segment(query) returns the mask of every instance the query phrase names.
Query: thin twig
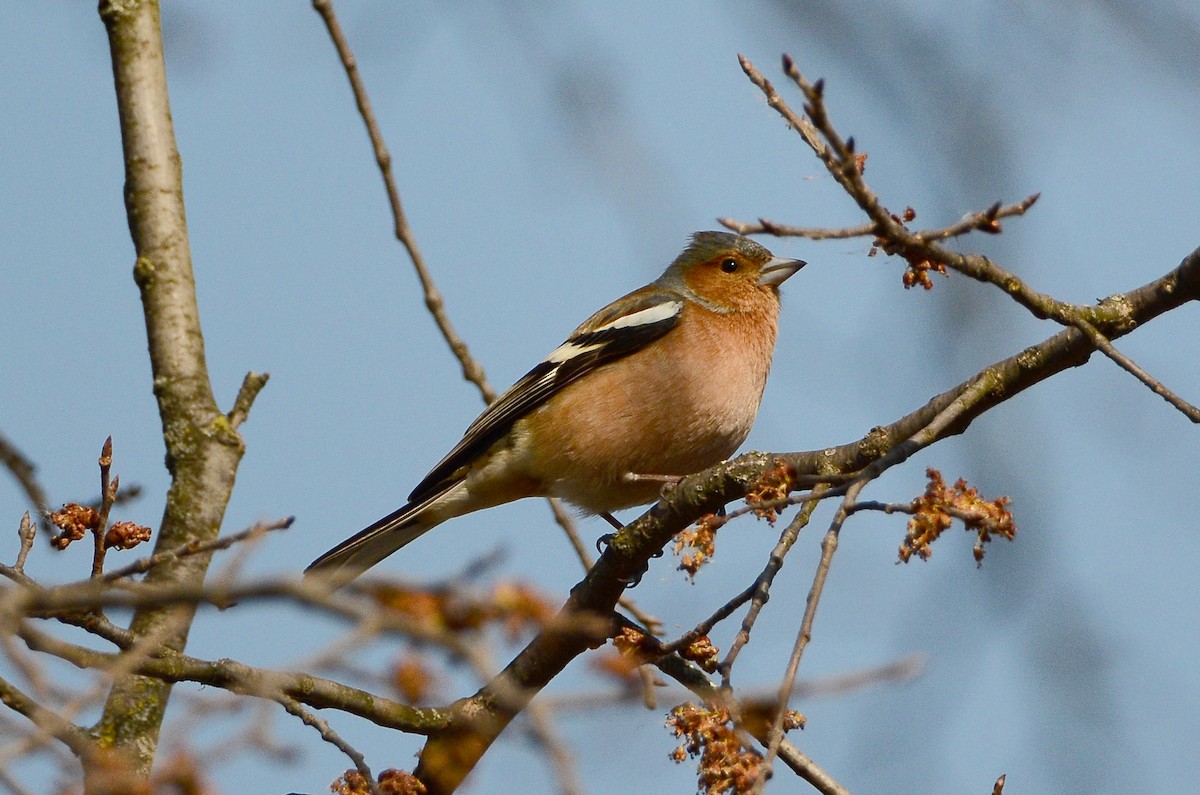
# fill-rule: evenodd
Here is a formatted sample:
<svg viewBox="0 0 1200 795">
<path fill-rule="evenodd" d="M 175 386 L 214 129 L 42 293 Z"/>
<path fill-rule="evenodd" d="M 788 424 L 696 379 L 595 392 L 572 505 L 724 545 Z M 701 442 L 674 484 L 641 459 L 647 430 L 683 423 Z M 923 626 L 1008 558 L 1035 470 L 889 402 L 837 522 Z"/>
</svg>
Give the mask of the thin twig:
<svg viewBox="0 0 1200 795">
<path fill-rule="evenodd" d="M 576 555 L 585 570 L 589 569 L 594 563 L 594 559 L 588 546 L 582 539 L 575 522 L 561 501 L 556 498 L 548 498 L 547 501 L 555 520 L 563 531 Z"/>
<path fill-rule="evenodd" d="M 710 633 L 716 625 L 730 616 L 742 605 L 750 601 L 759 590 L 759 580 L 757 579 L 741 592 L 730 599 L 707 618 L 702 621 L 675 640 L 663 646 L 663 651 L 667 653 L 675 653 L 693 643 L 701 637 Z"/>
<path fill-rule="evenodd" d="M 874 501 L 848 503 L 845 508 L 848 515 L 864 511 L 876 511 L 889 514 L 919 515 L 923 509 L 917 504 L 911 503 L 885 503 Z M 943 504 L 938 507 L 939 511 L 966 524 L 976 523 L 992 530 L 1000 524 L 996 519 L 986 519 L 982 517 L 979 511 L 966 510 L 955 505 Z"/>
<path fill-rule="evenodd" d="M 444 300 L 429 271 L 407 221 L 392 171 L 392 160 L 374 113 L 354 55 L 334 10 L 332 0 L 313 0 L 313 7 L 324 21 L 350 83 L 358 109 L 366 127 L 384 183 L 394 222 L 394 235 L 407 251 L 422 287 L 426 306 L 433 317 L 444 339 L 462 367 L 463 376 L 477 387 L 488 404 L 495 399 L 496 393 L 488 382 L 482 367 L 470 354 L 467 344 L 456 331 L 445 310 Z"/>
<path fill-rule="evenodd" d="M 804 95 L 806 116 L 797 115 L 748 59 L 739 57 L 744 71 L 767 98 L 768 104 L 793 126 L 851 198 L 870 219 L 869 227 L 886 253 L 901 255 L 913 268 L 924 269 L 937 262 L 973 279 L 999 287 L 1035 316 L 1079 329 L 1090 339 L 1094 346 L 1192 421 L 1200 424 L 1200 410 L 1164 385 L 1119 351 L 1095 327 L 1094 319 L 1099 311 L 1120 312 L 1120 307 L 1107 306 L 1091 307 L 1073 305 L 1032 289 L 1021 279 L 983 256 L 959 254 L 936 243 L 977 230 L 995 234 L 1001 232 L 1000 218 L 1023 215 L 1040 197 L 1037 193 L 1010 205 L 995 204 L 983 211 L 969 214 L 957 223 L 941 229 L 914 232 L 884 207 L 864 179 L 851 139 L 842 139 L 830 121 L 824 105 L 822 81 L 811 83 L 801 74 L 791 57 L 784 55 L 784 71 Z M 758 226 L 725 219 L 726 225 L 745 234 L 756 231 L 777 233 L 784 228 L 761 220 Z M 847 232 L 853 230 L 807 230 L 792 228 L 791 233 Z"/>
<path fill-rule="evenodd" d="M 31 520 L 30 514 L 27 510 L 22 517 L 18 529 L 18 534 L 20 541 L 20 545 L 17 557 L 13 568 L 18 572 L 23 572 L 26 561 L 36 538 L 36 530 Z"/>
<path fill-rule="evenodd" d="M 31 790 L 26 789 L 0 765 L 0 785 L 6 788 L 14 795 L 33 795 Z"/>
<path fill-rule="evenodd" d="M 73 724 L 54 711 L 43 706 L 6 680 L 0 677 L 0 703 L 29 719 L 42 736 L 42 742 L 51 739 L 56 739 L 65 744 L 78 757 L 85 757 L 95 749 L 93 742 L 87 731 Z"/>
<path fill-rule="evenodd" d="M 972 231 L 984 231 L 991 234 L 1000 233 L 999 219 L 1023 215 L 1040 199 L 1040 193 L 1035 193 L 1016 203 L 1005 205 L 997 202 L 986 210 L 967 214 L 959 222 L 940 229 L 919 231 L 915 233 L 917 238 L 927 241 L 942 240 L 967 234 Z"/>
<path fill-rule="evenodd" d="M 153 568 L 189 556 L 214 551 L 224 550 L 236 544 L 258 536 L 266 532 L 289 529 L 294 521 L 294 517 L 289 516 L 272 522 L 260 522 L 244 530 L 203 543 L 192 542 L 176 548 L 156 553 L 148 557 L 139 559 L 123 567 L 109 572 L 102 577 L 103 582 L 108 583 L 148 571 Z"/>
<path fill-rule="evenodd" d="M 753 595 L 749 608 L 739 631 L 729 649 L 717 668 L 722 677 L 722 687 L 729 688 L 731 684 L 732 667 L 739 653 L 749 640 L 750 634 L 759 614 L 769 598 L 771 585 L 777 573 L 781 570 L 785 557 L 797 540 L 800 532 L 807 524 L 819 501 L 814 499 L 805 504 L 783 531 L 764 568 L 755 581 Z"/>
<path fill-rule="evenodd" d="M 778 744 L 778 756 L 794 771 L 823 795 L 851 795 L 850 791 L 843 786 L 826 771 L 789 741 L 784 739 Z"/>
<path fill-rule="evenodd" d="M 548 755 L 550 766 L 556 778 L 560 795 L 582 795 L 586 792 L 571 750 L 563 740 L 554 723 L 552 709 L 547 705 L 534 701 L 526 711 L 531 733 Z"/>
<path fill-rule="evenodd" d="M 801 227 L 783 224 L 762 217 L 755 222 L 747 222 L 727 217 L 717 218 L 719 223 L 742 235 L 757 234 L 768 234 L 778 237 L 802 237 L 813 240 L 844 239 L 878 235 L 878 227 L 874 222 L 869 222 L 856 227 L 836 228 L 817 228 Z M 1022 200 L 1008 205 L 997 203 L 985 210 L 969 213 L 955 223 L 945 227 L 914 232 L 916 238 L 926 241 L 943 240 L 964 235 L 974 231 L 983 231 L 993 234 L 1000 233 L 999 219 L 1023 215 L 1039 198 L 1041 194 L 1034 194 Z"/>
<path fill-rule="evenodd" d="M 1200 409 L 1185 400 L 1163 384 L 1114 347 L 1111 342 L 1090 323 L 1080 317 L 1073 320 L 1072 324 L 1086 334 L 1097 349 L 1186 416 L 1194 423 L 1200 423 Z"/>
<path fill-rule="evenodd" d="M 741 516 L 766 510 L 780 511 L 793 505 L 803 504 L 813 500 L 823 500 L 843 495 L 848 487 L 857 478 L 856 474 L 832 474 L 826 475 L 802 476 L 796 478 L 793 488 L 806 484 L 814 486 L 810 491 L 790 494 L 785 498 L 749 501 L 744 505 L 735 509 L 728 509 L 724 515 L 716 515 L 707 520 L 710 527 L 719 528 Z"/>
<path fill-rule="evenodd" d="M 49 501 L 44 490 L 36 476 L 36 466 L 12 443 L 0 433 L 0 459 L 18 483 L 39 515 L 39 525 L 48 536 L 54 533 L 46 517 L 49 512 Z"/>
<path fill-rule="evenodd" d="M 313 714 L 293 698 L 280 694 L 274 699 L 288 712 L 298 718 L 306 725 L 317 730 L 323 740 L 334 746 L 349 758 L 359 773 L 363 775 L 372 795 L 381 795 L 381 791 L 362 753 L 347 742 L 322 718 Z"/>
<path fill-rule="evenodd" d="M 109 517 L 119 485 L 119 479 L 110 480 L 112 457 L 112 439 L 111 435 L 106 438 L 98 462 L 100 473 L 100 496 L 101 500 L 97 524 L 93 529 L 94 547 L 91 577 L 96 580 L 102 576 L 106 548 L 105 543 Z"/>
<path fill-rule="evenodd" d="M 267 383 L 270 377 L 268 373 L 248 372 L 245 377 L 242 384 L 235 398 L 234 405 L 227 415 L 231 427 L 236 429 L 246 420 L 251 407 L 257 396 Z"/>
<path fill-rule="evenodd" d="M 777 707 L 773 722 L 768 734 L 768 748 L 763 764 L 768 772 L 784 738 L 783 725 L 788 703 L 794 688 L 801 658 L 810 640 L 817 609 L 834 555 L 837 549 L 840 530 L 848 514 L 842 506 L 838 511 L 824 537 L 821 546 L 821 555 L 807 599 L 805 611 L 787 668 L 779 687 Z M 867 481 L 863 480 L 852 485 L 843 502 L 853 502 Z M 763 776 L 764 783 L 768 776 Z"/>
<path fill-rule="evenodd" d="M 755 222 L 745 222 L 727 217 L 718 217 L 717 222 L 741 235 L 760 234 L 769 234 L 779 237 L 801 237 L 813 240 L 846 239 L 875 235 L 875 225 L 870 223 L 855 227 L 839 228 L 816 228 L 792 226 L 778 223 L 765 218 L 760 218 Z"/>
</svg>

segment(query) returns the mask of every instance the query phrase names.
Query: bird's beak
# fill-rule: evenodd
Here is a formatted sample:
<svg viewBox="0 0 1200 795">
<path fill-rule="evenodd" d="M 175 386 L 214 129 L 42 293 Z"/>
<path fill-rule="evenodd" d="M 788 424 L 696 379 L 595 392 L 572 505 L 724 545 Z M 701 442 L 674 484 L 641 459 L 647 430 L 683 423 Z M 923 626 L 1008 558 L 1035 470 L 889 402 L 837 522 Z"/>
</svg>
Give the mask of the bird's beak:
<svg viewBox="0 0 1200 795">
<path fill-rule="evenodd" d="M 762 286 L 773 286 L 777 287 L 800 269 L 806 265 L 806 261 L 775 257 L 763 265 L 758 282 Z"/>
</svg>

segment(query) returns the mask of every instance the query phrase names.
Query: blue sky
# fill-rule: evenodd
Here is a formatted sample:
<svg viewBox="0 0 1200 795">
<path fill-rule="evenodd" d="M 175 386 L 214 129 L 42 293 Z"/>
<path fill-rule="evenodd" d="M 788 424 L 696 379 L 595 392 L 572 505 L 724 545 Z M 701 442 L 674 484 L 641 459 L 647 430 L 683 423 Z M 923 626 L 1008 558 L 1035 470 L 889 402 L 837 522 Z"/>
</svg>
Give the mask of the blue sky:
<svg viewBox="0 0 1200 795">
<path fill-rule="evenodd" d="M 775 80 L 785 50 L 810 77 L 823 76 L 834 121 L 869 154 L 867 178 L 891 208 L 916 207 L 919 225 L 944 226 L 969 211 L 1041 191 L 1041 202 L 998 237 L 964 241 L 1058 298 L 1082 303 L 1156 279 L 1196 246 L 1200 182 L 1200 13 L 1183 3 L 1113 4 L 1066 2 L 839 4 L 337 3 L 391 150 L 408 216 L 460 331 L 499 388 L 518 377 L 597 307 L 656 276 L 695 230 L 714 228 L 716 216 L 760 217 L 811 226 L 860 224 L 853 207 L 737 68 L 739 51 Z M 922 489 L 926 465 L 1012 499 L 1020 533 L 1014 544 L 994 543 L 977 571 L 964 534 L 944 538 L 929 563 L 894 566 L 902 519 L 861 516 L 844 531 L 802 675 L 831 675 L 921 652 L 929 663 L 919 681 L 793 704 L 811 719 L 797 743 L 855 792 L 986 792 L 1001 772 L 1018 792 L 1190 792 L 1200 788 L 1193 750 L 1200 733 L 1194 562 L 1200 550 L 1194 498 L 1200 454 L 1195 427 L 1110 363 L 1098 358 L 1019 397 L 870 486 L 865 498 L 904 502 Z M 295 514 L 295 528 L 266 541 L 249 562 L 250 574 L 293 574 L 333 543 L 390 510 L 455 441 L 482 405 L 437 336 L 392 227 L 371 152 L 331 44 L 307 3 L 171 2 L 163 12 L 173 116 L 183 162 L 190 235 L 213 388 L 227 409 L 246 370 L 272 373 L 243 431 L 248 445 L 225 530 Z M 123 176 L 106 41 L 92 2 L 0 2 L 0 100 L 6 127 L 0 149 L 0 287 L 9 310 L 0 314 L 0 430 L 34 459 L 54 502 L 91 496 L 99 444 L 113 434 L 118 473 L 147 490 L 124 518 L 157 524 L 167 481 L 120 190 Z M 899 263 L 868 255 L 868 241 L 763 241 L 777 253 L 811 263 L 787 284 L 775 368 L 748 449 L 811 450 L 848 441 L 921 405 L 931 396 L 1055 331 L 988 288 L 953 277 L 929 293 L 901 290 Z M 538 501 L 526 501 L 444 525 L 383 565 L 388 574 L 444 577 L 497 548 L 506 555 L 494 576 L 523 578 L 560 598 L 578 576 L 569 550 Z M 611 788 L 611 758 L 646 785 L 688 792 L 692 769 L 664 761 L 673 744 L 658 713 L 626 709 L 560 720 L 592 792 Z M 759 571 L 777 532 L 747 521 L 725 529 L 715 564 L 692 583 L 658 559 L 635 596 L 678 633 L 740 589 Z M 241 614 L 201 615 L 192 652 L 287 668 L 337 636 L 335 624 L 288 608 L 250 605 Z M 774 688 L 798 625 L 828 507 L 791 556 L 735 681 Z M 212 766 L 222 792 L 318 792 L 347 763 L 286 715 L 273 716 L 278 735 L 306 750 L 288 765 L 235 757 Z M 1118 342 L 1119 347 L 1194 403 L 1200 398 L 1198 310 L 1188 306 Z M 477 771 L 477 793 L 532 775 L 529 792 L 555 791 L 537 751 L 513 734 Z M 376 768 L 410 765 L 417 742 L 330 714 Z M 83 575 L 86 551 L 37 549 L 30 570 L 49 581 Z M 13 483 L 0 478 L 0 518 L 14 526 L 26 507 Z M 565 695 L 595 687 L 585 666 L 576 664 L 552 690 Z M 232 723 L 190 735 L 203 751 Z M 0 535 L 3 560 L 16 554 L 12 533 Z M 201 691 L 183 687 L 174 703 L 182 708 Z"/>
</svg>

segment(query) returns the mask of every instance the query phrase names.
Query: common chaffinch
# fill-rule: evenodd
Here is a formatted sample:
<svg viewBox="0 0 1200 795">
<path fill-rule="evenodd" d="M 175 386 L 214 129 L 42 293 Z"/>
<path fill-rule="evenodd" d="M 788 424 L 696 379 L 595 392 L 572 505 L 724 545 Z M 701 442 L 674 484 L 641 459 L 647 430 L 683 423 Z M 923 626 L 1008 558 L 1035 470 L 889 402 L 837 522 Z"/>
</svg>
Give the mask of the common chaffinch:
<svg viewBox="0 0 1200 795">
<path fill-rule="evenodd" d="M 438 524 L 457 516 L 526 497 L 557 496 L 589 513 L 601 514 L 655 501 L 665 483 L 702 470 L 730 456 L 747 437 L 760 404 L 776 341 L 780 284 L 806 264 L 802 261 L 778 258 L 757 242 L 730 233 L 710 231 L 694 233 L 688 246 L 656 281 L 619 299 L 587 319 L 569 338 L 497 399 L 466 430 L 464 436 L 412 491 L 406 504 L 319 557 L 305 571 L 341 586 Z"/>
</svg>

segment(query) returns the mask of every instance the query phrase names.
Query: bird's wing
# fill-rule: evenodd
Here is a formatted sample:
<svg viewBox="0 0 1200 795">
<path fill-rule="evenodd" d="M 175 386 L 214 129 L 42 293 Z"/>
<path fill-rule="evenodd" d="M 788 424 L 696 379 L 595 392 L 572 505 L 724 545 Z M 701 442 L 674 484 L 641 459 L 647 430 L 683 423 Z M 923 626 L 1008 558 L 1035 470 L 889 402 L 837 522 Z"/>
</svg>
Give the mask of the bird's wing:
<svg viewBox="0 0 1200 795">
<path fill-rule="evenodd" d="M 444 490 L 448 482 L 462 479 L 462 470 L 507 433 L 517 421 L 542 405 L 569 384 L 601 366 L 633 353 L 664 336 L 677 325 L 683 309 L 683 301 L 678 295 L 656 288 L 643 288 L 615 302 L 591 317 L 561 345 L 499 397 L 470 425 L 458 443 L 415 488 L 409 498 L 410 503 L 422 502 L 429 494 Z"/>
</svg>

